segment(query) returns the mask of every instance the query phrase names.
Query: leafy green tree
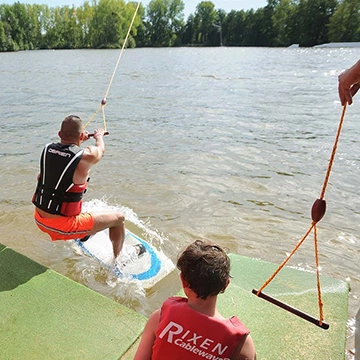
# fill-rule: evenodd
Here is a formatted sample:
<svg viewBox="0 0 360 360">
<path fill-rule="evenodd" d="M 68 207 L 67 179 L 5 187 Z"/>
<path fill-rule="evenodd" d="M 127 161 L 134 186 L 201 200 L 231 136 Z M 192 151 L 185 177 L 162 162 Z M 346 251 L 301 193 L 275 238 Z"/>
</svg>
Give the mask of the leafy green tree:
<svg viewBox="0 0 360 360">
<path fill-rule="evenodd" d="M 34 49 L 40 47 L 42 42 L 42 34 L 43 26 L 42 19 L 43 21 L 42 14 L 42 9 L 43 5 L 39 5 L 33 4 L 35 5 L 26 5 L 26 9 L 30 19 L 31 26 L 31 30 L 29 34 L 29 42 L 34 45 L 33 46 Z"/>
<path fill-rule="evenodd" d="M 94 34 L 93 23 L 95 10 L 95 6 L 91 6 L 87 0 L 81 6 L 77 8 L 76 12 L 77 20 L 79 28 L 81 48 L 89 48 L 93 47 L 93 32 Z"/>
<path fill-rule="evenodd" d="M 19 49 L 24 49 L 26 50 L 33 49 L 33 45 L 31 41 L 32 37 L 32 27 L 31 20 L 28 13 L 25 5 L 18 2 L 15 2 L 12 6 L 13 21 L 12 22 L 12 37 L 14 41 L 18 45 Z"/>
<path fill-rule="evenodd" d="M 47 7 L 49 6 L 44 6 L 43 10 L 44 24 L 44 31 L 43 42 L 40 48 L 51 49 L 60 49 L 64 47 L 65 41 L 63 37 L 63 27 L 62 20 L 63 16 L 60 7 L 52 8 Z"/>
<path fill-rule="evenodd" d="M 247 26 L 247 32 L 246 45 L 255 46 L 271 46 L 274 37 L 273 30 L 273 26 L 272 19 L 273 9 L 267 6 L 266 7 L 257 9 L 256 11 L 250 10 L 247 14 L 246 20 Z"/>
<path fill-rule="evenodd" d="M 274 44 L 274 40 L 276 32 L 274 25 L 273 18 L 273 14 L 274 16 L 275 9 L 271 4 L 271 2 L 267 2 L 269 3 L 263 8 L 258 9 L 257 12 L 261 21 L 261 39 L 259 45 L 264 46 L 273 46 Z"/>
<path fill-rule="evenodd" d="M 81 47 L 81 28 L 77 21 L 76 11 L 75 7 L 63 6 L 55 9 L 55 16 L 57 36 L 58 43 L 55 47 L 68 49 Z"/>
<path fill-rule="evenodd" d="M 4 47 L 5 51 L 15 51 L 19 50 L 19 46 L 17 42 L 18 40 L 22 40 L 23 33 L 19 27 L 18 21 L 13 11 L 13 5 L 2 4 L 0 10 L 0 18 L 2 22 L 4 31 L 5 41 Z"/>
<path fill-rule="evenodd" d="M 195 34 L 196 32 L 194 20 L 194 15 L 192 14 L 190 14 L 186 22 L 182 35 L 182 44 L 194 44 L 195 42 Z"/>
<path fill-rule="evenodd" d="M 212 30 L 215 30 L 211 32 L 209 36 L 211 45 L 218 45 L 223 46 L 223 22 L 224 24 L 226 18 L 226 14 L 225 10 L 221 9 L 220 9 L 216 11 L 216 19 L 214 23 L 212 25 L 216 28 Z"/>
<path fill-rule="evenodd" d="M 329 27 L 329 40 L 332 42 L 345 42 L 360 41 L 360 4 L 359 0 L 343 0 L 339 5 L 337 9 L 333 15 L 330 20 Z"/>
<path fill-rule="evenodd" d="M 183 12 L 184 8 L 184 2 L 181 0 L 151 0 L 147 8 L 147 13 L 145 25 L 146 31 L 148 38 L 148 45 L 159 46 L 171 46 L 179 44 L 181 40 L 181 32 L 184 26 L 184 16 Z"/>
<path fill-rule="evenodd" d="M 7 50 L 6 45 L 6 36 L 3 22 L 0 19 L 0 51 L 5 51 Z"/>
<path fill-rule="evenodd" d="M 125 8 L 125 2 L 122 0 L 100 0 L 98 6 L 95 5 L 95 12 L 93 22 L 94 31 L 93 38 L 93 46 L 97 48 L 116 48 L 121 47 L 126 36 L 122 27 L 122 23 L 124 22 Z"/>
<path fill-rule="evenodd" d="M 273 46 L 289 46 L 294 43 L 298 42 L 298 40 L 293 40 L 294 30 L 293 26 L 296 6 L 293 0 L 269 0 L 267 4 L 273 7 L 272 19 L 274 32 L 273 35 Z"/>
<path fill-rule="evenodd" d="M 137 13 L 136 10 L 139 4 L 136 2 L 130 2 L 126 4 L 126 9 L 124 16 L 124 20 L 121 25 L 122 26 L 123 34 L 125 35 L 129 32 L 129 37 L 126 46 L 132 48 L 136 47 L 136 39 L 139 30 L 143 32 L 143 24 L 142 20 L 145 13 L 144 7 L 140 4 Z M 129 31 L 129 28 L 134 17 L 135 14 L 135 18 L 132 27 Z"/>
<path fill-rule="evenodd" d="M 80 48 L 83 46 L 82 41 L 82 32 L 81 25 L 78 19 L 77 14 L 77 10 L 74 6 L 70 7 L 67 7 L 66 15 L 67 25 L 65 29 L 66 33 L 66 38 L 70 49 L 71 48 Z"/>
<path fill-rule="evenodd" d="M 228 46 L 240 46 L 245 45 L 244 37 L 245 21 L 245 15 L 246 17 L 245 11 L 241 10 L 239 11 L 231 10 L 227 15 L 222 25 L 223 29 L 224 44 Z"/>
<path fill-rule="evenodd" d="M 254 25 L 255 23 L 256 17 L 255 10 L 251 9 L 245 13 L 243 31 L 243 41 L 242 46 L 256 46 L 256 42 L 257 34 L 258 29 L 256 29 Z"/>
<path fill-rule="evenodd" d="M 299 44 L 303 46 L 314 46 L 314 45 L 328 42 L 328 33 L 327 31 L 330 19 L 337 6 L 337 0 L 300 0 L 299 4 L 296 10 L 296 16 L 298 20 L 297 32 L 298 34 Z"/>
<path fill-rule="evenodd" d="M 210 1 L 203 1 L 198 4 L 196 8 L 194 21 L 196 28 L 197 33 L 196 36 L 196 43 L 204 45 L 210 45 L 209 39 L 209 35 L 215 30 L 213 25 L 216 21 L 217 13 L 215 10 L 215 5 Z"/>
<path fill-rule="evenodd" d="M 129 35 L 127 46 L 176 46 L 180 45 L 215 46 L 222 44 L 229 46 L 288 46 L 295 42 L 303 46 L 311 46 L 332 41 L 360 41 L 360 0 L 267 0 L 267 5 L 254 11 L 231 11 L 227 14 L 223 9 L 215 9 L 215 5 L 210 1 L 201 1 L 193 12 L 184 23 L 184 0 L 151 0 L 146 9 L 141 5 Z M 117 48 L 123 45 L 138 4 L 136 0 L 125 2 L 125 0 L 86 0 L 80 7 L 66 6 L 51 8 L 46 5 L 26 5 L 16 1 L 13 5 L 0 4 L 0 51 L 13 51 L 40 48 Z"/>
</svg>

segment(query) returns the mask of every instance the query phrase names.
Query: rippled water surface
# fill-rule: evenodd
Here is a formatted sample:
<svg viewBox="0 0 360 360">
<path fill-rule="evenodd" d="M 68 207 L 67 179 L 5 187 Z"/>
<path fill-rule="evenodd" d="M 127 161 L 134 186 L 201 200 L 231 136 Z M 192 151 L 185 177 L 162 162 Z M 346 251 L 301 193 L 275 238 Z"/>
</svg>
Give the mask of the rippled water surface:
<svg viewBox="0 0 360 360">
<path fill-rule="evenodd" d="M 341 113 L 337 95 L 337 75 L 360 58 L 360 49 L 333 49 L 181 48 L 176 49 L 138 49 L 125 51 L 110 90 L 105 111 L 108 132 L 106 155 L 92 171 L 87 200 L 102 199 L 107 205 L 121 208 L 127 214 L 129 228 L 141 225 L 142 233 L 175 262 L 178 252 L 188 243 L 199 237 L 211 238 L 232 252 L 281 264 L 310 226 L 310 210 L 315 199 L 319 197 Z M 0 53 L 0 79 L 2 99 L 0 105 L 1 138 L 0 145 L 0 224 L 2 231 L 1 242 L 50 267 L 90 287 L 147 315 L 157 307 L 166 297 L 181 287 L 175 271 L 165 282 L 146 293 L 132 284 L 109 284 L 90 259 L 77 256 L 71 247 L 63 242 L 53 243 L 35 227 L 32 216 L 33 208 L 30 200 L 34 189 L 40 152 L 45 143 L 56 140 L 61 121 L 67 114 L 74 113 L 87 120 L 93 115 L 105 93 L 119 53 L 115 50 L 83 50 L 79 51 L 41 51 L 10 53 Z M 353 347 L 352 323 L 359 307 L 360 285 L 359 265 L 360 243 L 359 231 L 360 205 L 358 186 L 360 178 L 359 146 L 360 126 L 360 95 L 347 112 L 326 194 L 327 214 L 319 224 L 319 249 L 322 274 L 348 281 L 351 286 L 349 301 L 349 348 Z M 313 242 L 309 238 L 292 258 L 290 265 L 315 270 Z M 89 124 L 89 129 L 103 126 L 100 114 Z"/>
</svg>

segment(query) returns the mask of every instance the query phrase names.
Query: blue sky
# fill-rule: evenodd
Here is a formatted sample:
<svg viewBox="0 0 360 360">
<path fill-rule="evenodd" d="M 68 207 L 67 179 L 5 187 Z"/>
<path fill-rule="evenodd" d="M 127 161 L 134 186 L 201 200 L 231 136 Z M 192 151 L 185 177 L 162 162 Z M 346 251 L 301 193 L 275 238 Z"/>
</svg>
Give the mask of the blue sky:
<svg viewBox="0 0 360 360">
<path fill-rule="evenodd" d="M 224 9 L 227 13 L 231 10 L 248 10 L 252 8 L 255 9 L 266 6 L 267 4 L 267 0 L 211 0 L 215 5 L 216 9 Z M 22 3 L 39 4 L 46 4 L 50 6 L 54 6 L 72 5 L 79 6 L 84 3 L 84 0 L 18 0 Z M 196 12 L 195 11 L 196 6 L 203 0 L 185 0 L 185 14 L 186 18 L 189 14 Z M 13 4 L 16 0 L 0 0 L 0 4 L 5 3 L 9 4 Z M 149 0 L 145 0 L 141 2 L 146 5 L 151 1 Z"/>
</svg>

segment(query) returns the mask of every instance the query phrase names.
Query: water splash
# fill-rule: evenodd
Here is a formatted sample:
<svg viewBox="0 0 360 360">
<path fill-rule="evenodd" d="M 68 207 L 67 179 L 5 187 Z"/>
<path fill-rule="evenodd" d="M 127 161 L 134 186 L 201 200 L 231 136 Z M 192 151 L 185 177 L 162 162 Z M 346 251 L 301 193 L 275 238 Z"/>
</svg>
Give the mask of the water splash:
<svg viewBox="0 0 360 360">
<path fill-rule="evenodd" d="M 146 296 L 148 290 L 144 287 L 143 282 L 125 274 L 120 276 L 111 267 L 112 264 L 105 264 L 101 265 L 96 259 L 86 255 L 76 242 L 64 242 L 64 246 L 72 249 L 68 254 L 69 258 L 67 260 L 71 265 L 71 277 L 75 280 L 100 293 L 118 302 L 143 314 L 147 314 L 153 310 Z M 102 211 L 118 211 L 124 214 L 128 225 L 130 223 L 138 229 L 137 233 L 142 232 L 142 237 L 150 244 L 156 247 L 159 254 L 167 258 L 160 247 L 168 240 L 156 230 L 151 229 L 149 223 L 142 221 L 132 209 L 121 205 L 109 205 L 105 199 L 94 199 L 84 203 L 83 210 L 91 212 Z M 173 264 L 169 259 L 169 265 L 166 261 L 162 264 L 167 268 L 171 264 L 173 271 Z M 135 254 L 122 254 L 121 259 L 130 257 Z"/>
<path fill-rule="evenodd" d="M 165 235 L 161 233 L 157 230 L 151 229 L 151 225 L 150 222 L 145 222 L 139 218 L 137 214 L 130 208 L 120 205 L 110 205 L 107 203 L 105 198 L 101 199 L 94 199 L 84 203 L 83 205 L 84 211 L 118 211 L 124 214 L 127 222 L 130 222 L 143 231 L 143 236 L 145 236 L 147 241 L 149 241 L 152 245 L 153 241 L 162 245 L 169 239 Z"/>
</svg>

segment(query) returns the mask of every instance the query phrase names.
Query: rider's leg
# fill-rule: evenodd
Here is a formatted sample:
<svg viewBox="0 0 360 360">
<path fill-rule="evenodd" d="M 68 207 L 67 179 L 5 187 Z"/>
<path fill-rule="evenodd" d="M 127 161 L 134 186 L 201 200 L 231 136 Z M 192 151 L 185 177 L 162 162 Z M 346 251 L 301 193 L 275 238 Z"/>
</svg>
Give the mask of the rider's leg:
<svg viewBox="0 0 360 360">
<path fill-rule="evenodd" d="M 113 246 L 114 257 L 117 257 L 121 251 L 123 246 L 125 235 L 125 219 L 124 215 L 118 212 L 95 212 L 90 214 L 94 217 L 94 224 L 90 234 L 93 235 L 98 232 L 105 229 L 109 228 L 109 236 Z"/>
</svg>

